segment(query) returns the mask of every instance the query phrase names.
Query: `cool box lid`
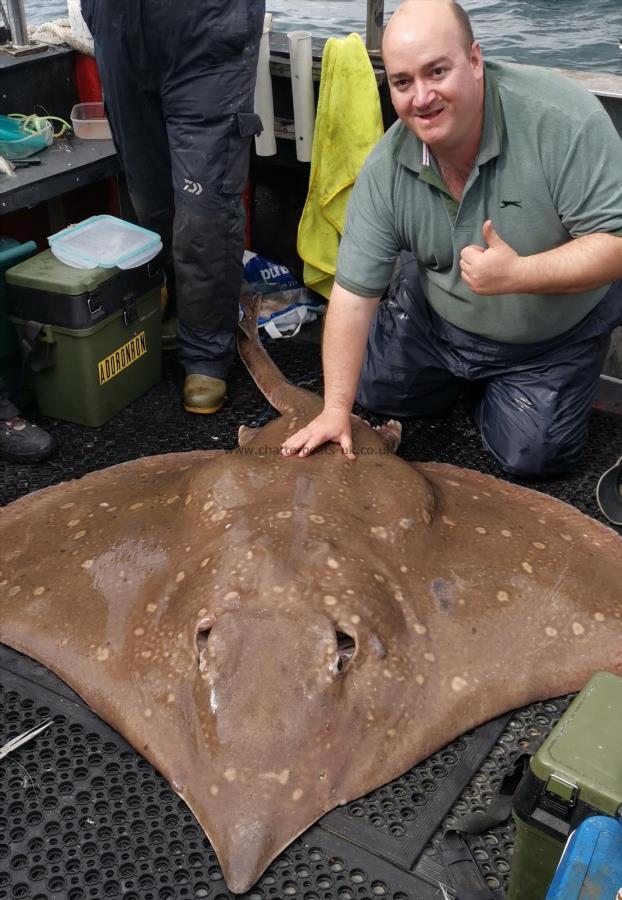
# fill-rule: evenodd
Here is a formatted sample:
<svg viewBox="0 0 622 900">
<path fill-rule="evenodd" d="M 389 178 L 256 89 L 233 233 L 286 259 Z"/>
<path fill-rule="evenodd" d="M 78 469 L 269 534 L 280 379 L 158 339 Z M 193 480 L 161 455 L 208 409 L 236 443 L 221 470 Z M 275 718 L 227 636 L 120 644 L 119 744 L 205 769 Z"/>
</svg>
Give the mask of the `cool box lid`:
<svg viewBox="0 0 622 900">
<path fill-rule="evenodd" d="M 134 268 L 147 262 L 157 255 L 162 247 L 161 239 L 157 233 L 109 215 L 96 215 L 47 238 L 51 251 L 60 261 L 75 268 L 116 267 L 123 269 Z"/>
</svg>

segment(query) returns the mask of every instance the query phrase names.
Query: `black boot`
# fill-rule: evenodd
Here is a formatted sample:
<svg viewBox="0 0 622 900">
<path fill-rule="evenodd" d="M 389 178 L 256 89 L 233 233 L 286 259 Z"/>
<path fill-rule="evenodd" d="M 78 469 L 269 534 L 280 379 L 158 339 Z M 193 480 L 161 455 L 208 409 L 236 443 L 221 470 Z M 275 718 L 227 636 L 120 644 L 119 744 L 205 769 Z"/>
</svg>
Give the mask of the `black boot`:
<svg viewBox="0 0 622 900">
<path fill-rule="evenodd" d="M 18 462 L 38 462 L 48 458 L 56 448 L 57 444 L 55 437 L 43 429 L 17 416 L 7 420 L 0 421 L 0 454 Z"/>
</svg>

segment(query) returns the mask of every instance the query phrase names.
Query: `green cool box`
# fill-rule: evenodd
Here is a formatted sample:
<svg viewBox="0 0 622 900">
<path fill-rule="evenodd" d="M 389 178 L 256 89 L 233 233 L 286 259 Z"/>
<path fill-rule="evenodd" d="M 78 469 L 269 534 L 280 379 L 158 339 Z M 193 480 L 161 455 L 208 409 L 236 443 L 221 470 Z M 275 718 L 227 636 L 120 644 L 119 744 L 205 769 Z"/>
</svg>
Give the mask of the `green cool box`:
<svg viewBox="0 0 622 900">
<path fill-rule="evenodd" d="M 88 426 L 99 426 L 155 384 L 161 377 L 161 309 L 160 305 L 161 271 L 157 264 L 147 263 L 134 269 L 123 270 L 112 268 L 78 269 L 61 263 L 47 250 L 6 271 L 7 303 L 10 319 L 16 326 L 24 358 L 25 382 L 35 393 L 40 411 L 48 416 Z"/>
<path fill-rule="evenodd" d="M 597 673 L 573 702 L 535 755 L 515 794 L 513 811 L 516 833 L 508 900 L 544 900 L 568 837 L 584 819 L 594 815 L 616 816 L 622 803 L 622 678 L 608 673 Z"/>
</svg>

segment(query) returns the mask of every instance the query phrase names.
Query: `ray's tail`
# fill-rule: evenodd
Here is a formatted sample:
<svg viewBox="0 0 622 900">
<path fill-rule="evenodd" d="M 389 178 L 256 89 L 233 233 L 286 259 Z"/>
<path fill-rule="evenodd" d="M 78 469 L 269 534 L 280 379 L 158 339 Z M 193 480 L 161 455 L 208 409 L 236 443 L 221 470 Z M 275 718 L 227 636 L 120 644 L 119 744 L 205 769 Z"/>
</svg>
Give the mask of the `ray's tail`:
<svg viewBox="0 0 622 900">
<path fill-rule="evenodd" d="M 282 414 L 305 413 L 313 414 L 320 411 L 322 404 L 321 397 L 288 381 L 270 357 L 259 340 L 257 325 L 261 300 L 261 294 L 241 296 L 241 304 L 245 314 L 239 324 L 237 342 L 241 358 L 258 388 L 274 408 Z"/>
</svg>

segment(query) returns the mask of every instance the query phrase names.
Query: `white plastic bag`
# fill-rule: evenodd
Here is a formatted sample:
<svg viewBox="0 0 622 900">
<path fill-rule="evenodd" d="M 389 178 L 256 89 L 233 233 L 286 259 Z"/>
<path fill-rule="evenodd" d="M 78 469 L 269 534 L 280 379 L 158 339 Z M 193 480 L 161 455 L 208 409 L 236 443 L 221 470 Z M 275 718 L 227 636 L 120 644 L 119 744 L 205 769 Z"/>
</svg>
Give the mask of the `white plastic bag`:
<svg viewBox="0 0 622 900">
<path fill-rule="evenodd" d="M 243 291 L 257 293 L 263 295 L 258 324 L 272 338 L 292 337 L 297 334 L 304 323 L 313 321 L 326 310 L 324 304 L 310 291 L 298 282 L 287 267 L 282 266 L 246 249 L 244 257 Z"/>
</svg>

